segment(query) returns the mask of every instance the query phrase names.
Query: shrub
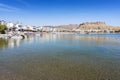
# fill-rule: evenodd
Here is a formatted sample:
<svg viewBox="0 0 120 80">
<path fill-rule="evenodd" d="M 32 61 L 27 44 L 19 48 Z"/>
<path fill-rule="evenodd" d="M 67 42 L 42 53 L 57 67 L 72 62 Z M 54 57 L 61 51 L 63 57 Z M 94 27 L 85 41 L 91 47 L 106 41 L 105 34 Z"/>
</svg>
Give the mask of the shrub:
<svg viewBox="0 0 120 80">
<path fill-rule="evenodd" d="M 5 25 L 0 25 L 0 33 L 4 34 L 5 32 L 6 29 L 7 31 L 7 26 Z"/>
</svg>

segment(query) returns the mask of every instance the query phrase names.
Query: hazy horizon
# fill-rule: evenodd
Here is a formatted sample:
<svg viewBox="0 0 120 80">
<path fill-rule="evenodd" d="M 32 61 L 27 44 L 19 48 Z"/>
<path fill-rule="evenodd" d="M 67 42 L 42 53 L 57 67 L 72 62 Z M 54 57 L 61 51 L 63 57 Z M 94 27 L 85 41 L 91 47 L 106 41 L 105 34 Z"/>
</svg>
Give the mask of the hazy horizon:
<svg viewBox="0 0 120 80">
<path fill-rule="evenodd" d="M 57 25 L 74 24 L 79 24 L 83 22 L 93 22 L 100 21 L 105 22 L 109 25 L 118 26 L 120 26 L 120 15 L 119 17 L 120 11 L 119 12 L 120 5 L 120 1 L 118 0 L 0 0 L 0 19 L 13 22 L 19 22 L 23 24 L 33 25 L 37 26 L 50 25 Z"/>
</svg>

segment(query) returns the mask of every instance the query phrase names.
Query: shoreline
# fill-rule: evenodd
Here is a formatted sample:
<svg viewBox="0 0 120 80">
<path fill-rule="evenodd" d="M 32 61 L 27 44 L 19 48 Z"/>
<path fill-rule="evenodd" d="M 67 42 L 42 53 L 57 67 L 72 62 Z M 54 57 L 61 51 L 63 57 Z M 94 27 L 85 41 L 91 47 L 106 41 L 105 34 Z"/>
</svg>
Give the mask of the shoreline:
<svg viewBox="0 0 120 80">
<path fill-rule="evenodd" d="M 104 35 L 109 34 L 120 34 L 120 33 L 87 33 L 89 34 L 85 33 L 82 33 L 78 32 L 80 33 L 76 32 L 21 32 L 14 35 L 12 34 L 7 33 L 9 34 L 0 34 L 0 39 L 5 39 L 12 38 L 13 37 L 22 39 L 22 37 L 25 38 L 27 36 L 36 36 L 36 34 L 47 34 L 45 33 L 50 34 L 78 34 L 89 35 L 96 34 L 97 35 L 104 34 L 102 35 L 106 34 Z M 11 36 L 12 35 L 14 36 Z"/>
</svg>

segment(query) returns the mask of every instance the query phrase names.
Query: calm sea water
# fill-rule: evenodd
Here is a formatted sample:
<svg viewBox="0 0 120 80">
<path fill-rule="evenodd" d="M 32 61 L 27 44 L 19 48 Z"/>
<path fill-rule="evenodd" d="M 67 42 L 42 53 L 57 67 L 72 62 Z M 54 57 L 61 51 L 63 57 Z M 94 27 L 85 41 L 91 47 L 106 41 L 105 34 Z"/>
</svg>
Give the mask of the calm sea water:
<svg viewBox="0 0 120 80">
<path fill-rule="evenodd" d="M 89 35 L 67 34 L 41 34 L 33 37 L 29 37 L 26 39 L 20 40 L 19 38 L 18 40 L 12 39 L 6 40 L 0 39 L 0 80 L 120 80 L 120 34 L 93 34 Z"/>
</svg>

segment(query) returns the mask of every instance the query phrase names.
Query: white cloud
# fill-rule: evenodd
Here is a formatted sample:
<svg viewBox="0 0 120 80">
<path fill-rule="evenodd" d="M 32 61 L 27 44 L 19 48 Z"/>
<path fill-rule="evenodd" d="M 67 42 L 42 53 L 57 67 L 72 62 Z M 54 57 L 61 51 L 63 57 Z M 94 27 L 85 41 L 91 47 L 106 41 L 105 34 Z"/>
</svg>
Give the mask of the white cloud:
<svg viewBox="0 0 120 80">
<path fill-rule="evenodd" d="M 0 11 L 4 11 L 13 12 L 18 10 L 19 9 L 14 7 L 1 3 L 0 4 Z"/>
</svg>

